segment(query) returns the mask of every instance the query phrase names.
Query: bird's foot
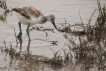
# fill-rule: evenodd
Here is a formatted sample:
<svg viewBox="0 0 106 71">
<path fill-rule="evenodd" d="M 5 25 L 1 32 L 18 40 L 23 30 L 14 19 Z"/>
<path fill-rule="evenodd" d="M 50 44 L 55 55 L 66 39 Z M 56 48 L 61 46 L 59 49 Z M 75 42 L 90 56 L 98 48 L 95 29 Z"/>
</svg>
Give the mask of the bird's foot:
<svg viewBox="0 0 106 71">
<path fill-rule="evenodd" d="M 22 37 L 19 33 L 19 35 L 17 35 L 17 38 L 21 38 Z"/>
<path fill-rule="evenodd" d="M 19 34 L 17 37 L 17 38 L 21 38 L 22 37 L 22 33 L 20 31 Z"/>
<path fill-rule="evenodd" d="M 22 44 L 22 40 L 21 36 L 17 36 L 17 38 Z"/>
</svg>

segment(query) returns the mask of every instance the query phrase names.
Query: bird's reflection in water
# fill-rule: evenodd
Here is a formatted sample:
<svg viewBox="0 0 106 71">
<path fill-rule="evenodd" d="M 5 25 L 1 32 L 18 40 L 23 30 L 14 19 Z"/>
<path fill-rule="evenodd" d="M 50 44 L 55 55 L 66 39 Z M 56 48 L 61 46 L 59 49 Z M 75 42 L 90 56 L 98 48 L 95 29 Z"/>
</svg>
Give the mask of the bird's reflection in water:
<svg viewBox="0 0 106 71">
<path fill-rule="evenodd" d="M 22 50 L 22 46 L 23 48 L 22 44 L 24 43 L 21 36 L 20 37 L 18 36 L 17 35 L 15 31 L 15 27 L 14 30 L 14 32 L 16 40 L 16 48 L 17 50 L 19 44 L 19 52 L 17 53 L 22 54 L 29 56 L 31 55 L 30 46 L 31 41 L 28 41 L 28 43 L 26 47 L 27 47 L 25 52 L 25 49 L 23 52 Z"/>
<path fill-rule="evenodd" d="M 15 38 L 18 39 L 20 46 L 19 45 L 20 49 L 20 53 L 22 49 L 22 42 L 23 44 L 21 36 L 20 38 L 18 37 Z"/>
<path fill-rule="evenodd" d="M 27 51 L 29 57 L 31 55 L 30 50 L 30 45 L 31 41 L 28 42 Z"/>
<path fill-rule="evenodd" d="M 28 50 L 24 51 L 24 54 L 26 54 L 28 58 L 31 54 L 30 49 L 30 45 L 31 41 L 28 41 L 27 48 L 26 49 Z M 22 46 L 23 42 L 21 37 L 17 37 L 18 40 L 20 45 L 20 52 L 22 52 Z"/>
</svg>

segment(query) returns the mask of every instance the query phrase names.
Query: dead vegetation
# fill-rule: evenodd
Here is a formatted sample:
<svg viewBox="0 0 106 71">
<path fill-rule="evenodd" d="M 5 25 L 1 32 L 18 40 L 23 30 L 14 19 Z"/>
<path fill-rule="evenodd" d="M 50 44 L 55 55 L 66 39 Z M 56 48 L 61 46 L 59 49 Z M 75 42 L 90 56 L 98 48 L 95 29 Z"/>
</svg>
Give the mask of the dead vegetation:
<svg viewBox="0 0 106 71">
<path fill-rule="evenodd" d="M 6 0 L 0 0 L 0 7 L 5 10 L 7 9 Z"/>
<path fill-rule="evenodd" d="M 97 0 L 98 6 L 98 10 L 95 10 L 91 16 L 89 20 L 87 25 L 82 24 L 83 22 L 81 24 L 69 25 L 65 27 L 65 30 L 63 27 L 62 31 L 63 29 L 65 33 L 68 33 L 63 36 L 68 40 L 68 43 L 69 41 L 68 46 L 70 51 L 75 53 L 75 58 L 76 60 L 80 60 L 82 61 L 83 59 L 83 62 L 81 63 L 85 64 L 89 62 L 89 64 L 95 65 L 96 63 L 96 66 L 99 62 L 100 66 L 97 66 L 98 70 L 102 70 L 105 71 L 105 63 L 102 63 L 105 61 L 106 57 L 106 53 L 105 49 L 106 45 L 106 8 L 104 5 L 103 8 L 100 4 L 100 0 Z M 99 15 L 98 15 L 95 23 L 94 26 L 92 26 L 91 21 L 96 11 L 99 12 Z M 80 25 L 78 26 L 84 29 L 81 31 L 77 31 L 71 30 L 71 27 L 75 27 L 77 26 Z M 76 41 L 74 39 L 76 38 L 78 42 L 76 44 Z M 87 66 L 88 70 L 90 69 L 89 65 Z M 67 32 L 68 31 L 70 32 Z"/>
<path fill-rule="evenodd" d="M 10 11 L 5 11 L 4 13 L 0 15 L 0 21 L 4 22 L 3 23 L 7 22 L 7 16 L 9 12 Z"/>
<path fill-rule="evenodd" d="M 4 13 L 0 15 L 0 21 L 4 22 L 2 23 L 6 22 L 7 18 L 7 14 L 11 11 L 8 9 L 7 10 L 6 0 L 0 0 L 0 6 L 3 10 L 4 8 Z"/>
</svg>

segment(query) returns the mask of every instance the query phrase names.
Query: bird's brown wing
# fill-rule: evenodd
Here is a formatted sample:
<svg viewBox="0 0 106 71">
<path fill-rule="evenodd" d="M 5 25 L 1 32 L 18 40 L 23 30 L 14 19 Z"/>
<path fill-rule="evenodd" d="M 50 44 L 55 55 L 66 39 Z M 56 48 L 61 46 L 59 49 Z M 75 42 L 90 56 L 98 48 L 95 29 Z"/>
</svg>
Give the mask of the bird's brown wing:
<svg viewBox="0 0 106 71">
<path fill-rule="evenodd" d="M 13 8 L 12 10 L 18 13 L 28 19 L 32 18 L 30 17 L 35 17 L 36 18 L 40 16 L 41 14 L 41 12 L 34 7 L 29 6 L 27 7 L 17 8 Z"/>
<path fill-rule="evenodd" d="M 30 7 L 32 6 L 28 7 L 28 13 L 32 16 L 36 18 L 40 16 L 41 14 L 41 12 L 37 9 L 34 7 Z"/>
</svg>

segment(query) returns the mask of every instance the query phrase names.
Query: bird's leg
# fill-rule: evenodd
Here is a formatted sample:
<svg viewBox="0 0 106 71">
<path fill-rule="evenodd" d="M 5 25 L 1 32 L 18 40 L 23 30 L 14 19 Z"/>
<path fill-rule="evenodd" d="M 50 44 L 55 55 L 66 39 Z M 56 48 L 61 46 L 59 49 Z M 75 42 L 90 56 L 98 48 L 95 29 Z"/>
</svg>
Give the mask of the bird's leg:
<svg viewBox="0 0 106 71">
<path fill-rule="evenodd" d="M 19 34 L 20 35 L 22 35 L 21 24 L 21 22 L 18 22 L 20 31 Z"/>
<path fill-rule="evenodd" d="M 26 30 L 29 40 L 30 40 L 29 32 L 29 28 L 30 26 L 29 24 Z"/>
<path fill-rule="evenodd" d="M 21 22 L 18 22 L 19 27 L 20 31 L 18 37 L 21 37 L 22 33 L 21 26 Z"/>
</svg>

